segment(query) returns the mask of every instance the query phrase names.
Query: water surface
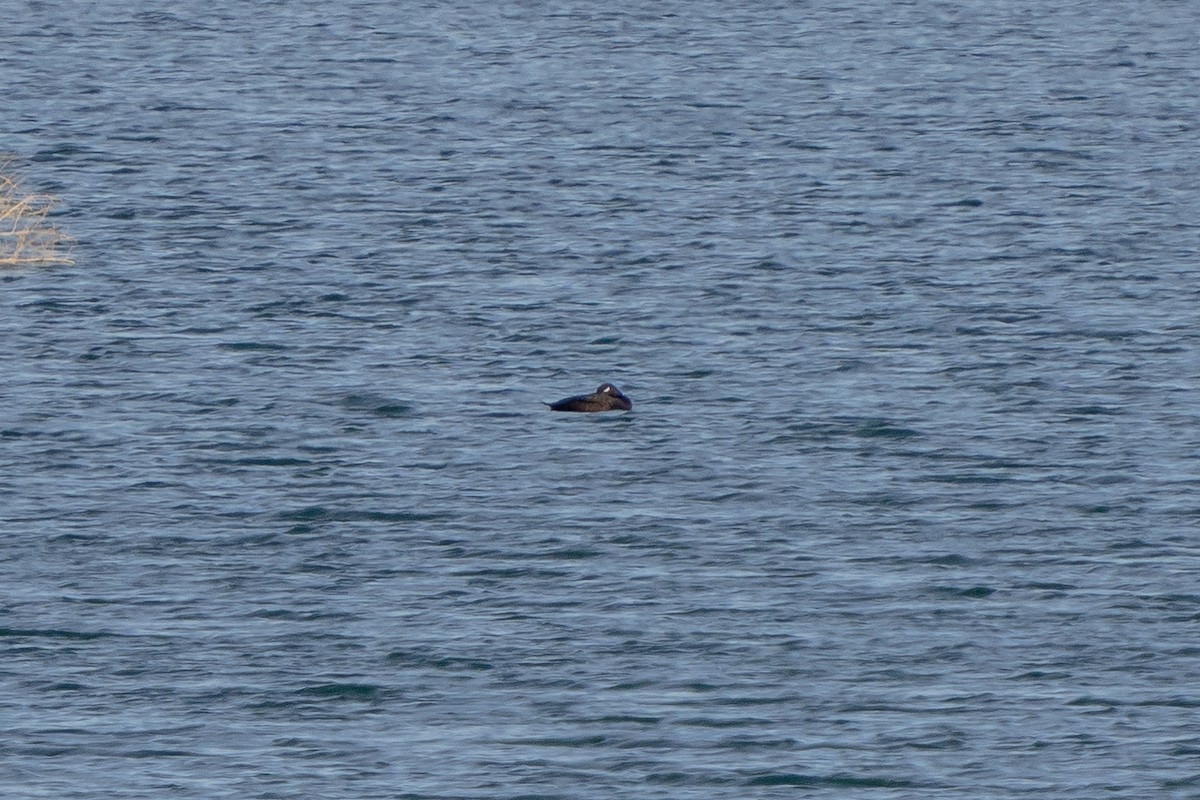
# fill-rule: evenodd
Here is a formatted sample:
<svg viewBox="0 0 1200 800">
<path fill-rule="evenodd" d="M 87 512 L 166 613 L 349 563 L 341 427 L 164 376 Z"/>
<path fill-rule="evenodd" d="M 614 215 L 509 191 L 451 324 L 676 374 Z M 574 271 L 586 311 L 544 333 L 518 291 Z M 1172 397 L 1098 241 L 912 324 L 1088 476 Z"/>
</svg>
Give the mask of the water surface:
<svg viewBox="0 0 1200 800">
<path fill-rule="evenodd" d="M 63 197 L 61 224 L 77 237 L 73 266 L 0 272 L 0 715 L 0 777 L 14 798 L 241 798 L 1198 797 L 1196 561 L 1200 380 L 1197 322 L 1199 60 L 1189 5 L 770 3 L 732 10 L 721 4 L 401 4 L 364 0 L 342 3 L 28 4 L 7 14 L 0 40 L 3 148 L 20 156 L 27 182 Z M 608 381 L 634 398 L 632 414 L 551 414 L 540 404 Z"/>
</svg>

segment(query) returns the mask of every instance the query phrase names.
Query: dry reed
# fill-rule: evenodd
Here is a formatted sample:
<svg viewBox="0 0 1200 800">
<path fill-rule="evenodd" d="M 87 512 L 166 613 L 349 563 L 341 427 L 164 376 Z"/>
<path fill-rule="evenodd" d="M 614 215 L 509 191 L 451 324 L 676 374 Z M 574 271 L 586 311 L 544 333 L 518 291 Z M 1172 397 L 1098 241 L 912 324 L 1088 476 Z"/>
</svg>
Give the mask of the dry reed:
<svg viewBox="0 0 1200 800">
<path fill-rule="evenodd" d="M 72 238 L 47 220 L 47 216 L 58 202 L 54 196 L 36 193 L 27 193 L 9 170 L 11 161 L 0 158 L 0 265 L 70 263 L 69 248 Z"/>
</svg>

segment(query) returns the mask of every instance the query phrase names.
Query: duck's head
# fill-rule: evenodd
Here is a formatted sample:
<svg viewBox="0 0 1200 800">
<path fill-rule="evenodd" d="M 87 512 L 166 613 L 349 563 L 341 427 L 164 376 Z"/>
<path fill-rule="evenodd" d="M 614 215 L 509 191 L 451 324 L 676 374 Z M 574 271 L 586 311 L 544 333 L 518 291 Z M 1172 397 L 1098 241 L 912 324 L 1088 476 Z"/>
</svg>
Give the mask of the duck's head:
<svg viewBox="0 0 1200 800">
<path fill-rule="evenodd" d="M 628 410 L 632 408 L 632 401 L 611 383 L 604 383 L 597 388 L 596 395 L 605 395 L 614 399 L 614 405 Z"/>
</svg>

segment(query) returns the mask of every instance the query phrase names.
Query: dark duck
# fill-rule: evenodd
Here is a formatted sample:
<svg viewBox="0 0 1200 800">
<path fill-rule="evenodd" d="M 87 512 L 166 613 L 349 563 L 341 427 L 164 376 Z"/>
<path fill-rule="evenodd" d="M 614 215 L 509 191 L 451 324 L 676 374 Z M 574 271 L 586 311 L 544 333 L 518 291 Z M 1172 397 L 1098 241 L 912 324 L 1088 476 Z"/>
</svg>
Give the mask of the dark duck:
<svg viewBox="0 0 1200 800">
<path fill-rule="evenodd" d="M 597 412 L 623 410 L 631 410 L 633 405 L 631 400 L 611 383 L 604 383 L 592 394 L 569 397 L 547 405 L 554 411 L 581 412 Z"/>
</svg>

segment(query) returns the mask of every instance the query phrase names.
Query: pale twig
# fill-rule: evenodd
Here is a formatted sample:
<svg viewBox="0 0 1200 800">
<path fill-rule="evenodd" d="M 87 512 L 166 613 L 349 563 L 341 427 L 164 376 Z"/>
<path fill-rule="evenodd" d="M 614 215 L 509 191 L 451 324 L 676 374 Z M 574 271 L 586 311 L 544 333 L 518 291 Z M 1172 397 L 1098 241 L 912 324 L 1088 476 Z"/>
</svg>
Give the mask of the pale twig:
<svg viewBox="0 0 1200 800">
<path fill-rule="evenodd" d="M 72 263 L 68 251 L 72 238 L 47 221 L 48 215 L 59 201 L 52 195 L 24 192 L 20 182 L 9 173 L 10 160 L 0 158 L 0 265 Z"/>
</svg>

